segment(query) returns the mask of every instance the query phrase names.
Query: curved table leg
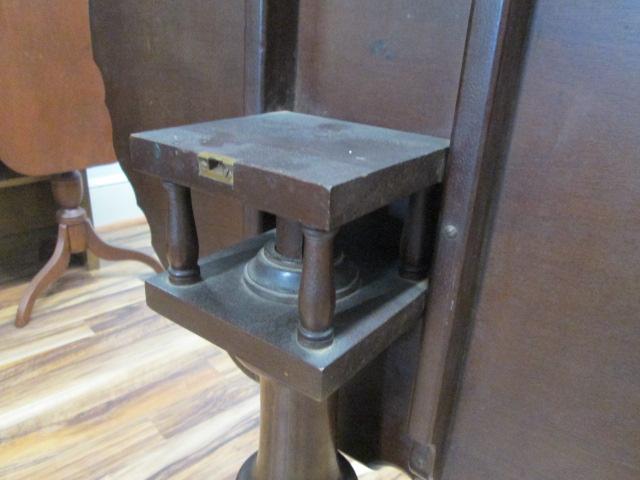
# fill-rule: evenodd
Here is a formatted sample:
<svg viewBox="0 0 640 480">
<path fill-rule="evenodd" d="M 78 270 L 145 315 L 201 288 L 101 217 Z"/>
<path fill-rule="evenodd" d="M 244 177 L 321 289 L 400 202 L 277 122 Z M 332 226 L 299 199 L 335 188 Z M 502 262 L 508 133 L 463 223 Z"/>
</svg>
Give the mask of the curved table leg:
<svg viewBox="0 0 640 480">
<path fill-rule="evenodd" d="M 108 260 L 132 260 L 144 263 L 153 269 L 157 273 L 161 272 L 164 270 L 161 264 L 151 257 L 143 253 L 132 250 L 125 249 L 112 246 L 106 243 L 98 237 L 89 221 L 85 222 L 88 249 L 101 258 Z"/>
<path fill-rule="evenodd" d="M 31 281 L 27 289 L 21 298 L 16 317 L 15 322 L 16 327 L 24 327 L 29 321 L 33 307 L 37 298 L 47 287 L 61 276 L 66 270 L 69 264 L 70 258 L 70 244 L 66 225 L 59 225 L 57 243 L 53 255 L 45 265 Z"/>
</svg>

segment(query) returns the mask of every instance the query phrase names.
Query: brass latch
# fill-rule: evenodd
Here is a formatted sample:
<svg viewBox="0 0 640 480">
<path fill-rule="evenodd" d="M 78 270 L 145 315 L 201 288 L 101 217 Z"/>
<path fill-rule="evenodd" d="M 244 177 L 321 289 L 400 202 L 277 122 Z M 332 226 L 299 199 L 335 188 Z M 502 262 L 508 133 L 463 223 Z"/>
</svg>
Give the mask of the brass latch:
<svg viewBox="0 0 640 480">
<path fill-rule="evenodd" d="M 226 156 L 209 152 L 200 152 L 198 156 L 199 175 L 206 177 L 218 182 L 230 185 L 234 184 L 233 168 L 235 161 L 233 158 Z"/>
</svg>

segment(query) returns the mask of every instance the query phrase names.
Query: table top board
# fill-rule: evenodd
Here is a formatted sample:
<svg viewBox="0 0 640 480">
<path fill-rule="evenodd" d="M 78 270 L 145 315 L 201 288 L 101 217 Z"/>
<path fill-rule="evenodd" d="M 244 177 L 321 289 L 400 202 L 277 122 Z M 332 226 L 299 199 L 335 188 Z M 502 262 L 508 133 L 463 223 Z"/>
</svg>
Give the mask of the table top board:
<svg viewBox="0 0 640 480">
<path fill-rule="evenodd" d="M 116 161 L 116 155 L 113 148 L 111 120 L 105 102 L 105 90 L 101 75 L 93 59 L 89 19 L 89 0 L 49 0 L 45 1 L 1 0 L 0 12 L 0 161 L 16 172 L 32 176 L 51 175 Z"/>
</svg>

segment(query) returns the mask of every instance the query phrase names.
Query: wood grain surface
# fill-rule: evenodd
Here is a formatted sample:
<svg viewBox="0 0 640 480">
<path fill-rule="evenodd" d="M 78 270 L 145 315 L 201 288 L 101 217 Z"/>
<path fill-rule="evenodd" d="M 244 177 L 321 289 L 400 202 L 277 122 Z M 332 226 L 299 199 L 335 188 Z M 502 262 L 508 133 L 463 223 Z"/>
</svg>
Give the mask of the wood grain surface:
<svg viewBox="0 0 640 480">
<path fill-rule="evenodd" d="M 0 295 L 0 479 L 29 479 L 204 479 L 233 480 L 241 464 L 257 447 L 259 401 L 257 385 L 240 372 L 225 352 L 152 312 L 145 305 L 143 283 L 149 269 L 135 262 L 104 263 L 98 271 L 71 270 L 39 302 L 34 322 L 19 331 L 12 326 L 16 303 L 25 286 L 22 280 L 2 284 Z M 117 245 L 152 253 L 147 225 L 135 225 L 102 233 L 105 240 Z M 409 478 L 389 467 L 373 472 L 358 464 L 356 468 L 361 479 L 403 479 Z"/>
<path fill-rule="evenodd" d="M 45 175 L 80 169 L 93 165 L 115 161 L 110 118 L 105 103 L 105 88 L 97 66 L 93 60 L 89 22 L 89 0 L 3 0 L 0 6 L 0 132 L 0 158 L 12 169 L 25 175 Z"/>
<path fill-rule="evenodd" d="M 165 244 L 166 194 L 159 181 L 136 173 L 129 166 L 129 136 L 136 132 L 242 115 L 244 102 L 244 66 L 245 2 L 234 0 L 181 0 L 179 9 L 172 0 L 89 0 L 89 6 L 94 56 L 104 81 L 106 94 L 105 101 L 111 115 L 115 151 L 136 192 L 138 202 L 151 226 L 155 250 L 164 256 Z M 200 252 L 203 256 L 240 240 L 243 235 L 243 206 L 237 199 L 225 194 L 209 195 L 194 191 L 193 202 L 200 243 Z"/>
<path fill-rule="evenodd" d="M 538 0 L 535 7 L 509 146 L 497 196 L 480 289 L 474 310 L 475 315 L 443 479 L 557 480 L 562 479 L 597 480 L 601 479 L 636 480 L 640 477 L 640 269 L 639 238 L 640 174 L 638 128 L 640 124 L 640 55 L 640 2 L 620 0 L 610 2 Z"/>
<path fill-rule="evenodd" d="M 294 110 L 392 128 L 444 137 L 450 137 L 471 0 L 328 0 L 321 2 L 310 0 L 300 0 L 300 13 Z"/>
</svg>

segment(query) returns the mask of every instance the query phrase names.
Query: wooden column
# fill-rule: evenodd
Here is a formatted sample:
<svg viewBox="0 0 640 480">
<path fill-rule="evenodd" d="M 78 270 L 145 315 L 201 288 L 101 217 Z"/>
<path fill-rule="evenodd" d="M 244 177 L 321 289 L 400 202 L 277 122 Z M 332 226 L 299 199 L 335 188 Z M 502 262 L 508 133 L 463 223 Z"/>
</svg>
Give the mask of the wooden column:
<svg viewBox="0 0 640 480">
<path fill-rule="evenodd" d="M 316 401 L 301 394 L 287 386 L 266 377 L 261 377 L 261 394 L 260 435 L 258 452 L 247 460 L 238 474 L 237 480 L 357 480 L 355 473 L 346 459 L 337 452 L 335 444 L 335 396 L 321 401 Z"/>
<path fill-rule="evenodd" d="M 283 217 L 276 217 L 276 241 L 275 248 L 278 253 L 286 257 L 294 259 L 299 259 L 302 257 L 303 241 L 302 228 L 300 223 Z"/>
<path fill-rule="evenodd" d="M 400 275 L 411 280 L 422 280 L 427 276 L 430 268 L 433 246 L 434 235 L 436 229 L 441 188 L 439 184 L 412 194 L 409 199 L 409 206 L 402 233 L 400 249 Z"/>
<path fill-rule="evenodd" d="M 168 241 L 167 255 L 169 266 L 168 270 L 170 281 L 175 284 L 180 285 L 191 284 L 200 281 L 200 270 L 198 265 L 199 247 L 195 222 L 191 201 L 191 193 L 189 188 L 170 182 L 164 181 L 163 185 L 168 194 L 167 243 Z"/>
<path fill-rule="evenodd" d="M 299 304 L 300 322 L 298 326 L 298 338 L 302 345 L 312 348 L 321 348 L 333 343 L 333 315 L 335 310 L 336 296 L 334 281 L 333 242 L 337 231 L 324 231 L 303 227 L 304 242 L 303 257 L 303 267 L 299 298 Z"/>
</svg>

